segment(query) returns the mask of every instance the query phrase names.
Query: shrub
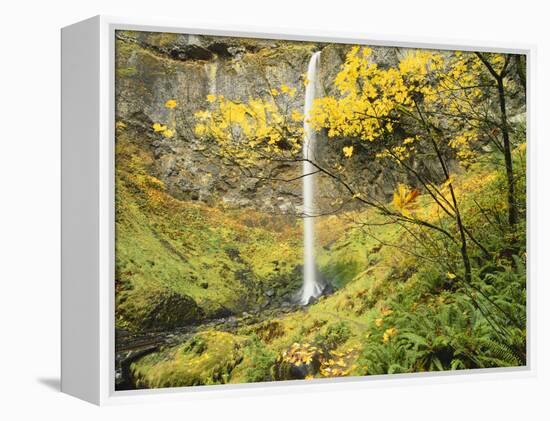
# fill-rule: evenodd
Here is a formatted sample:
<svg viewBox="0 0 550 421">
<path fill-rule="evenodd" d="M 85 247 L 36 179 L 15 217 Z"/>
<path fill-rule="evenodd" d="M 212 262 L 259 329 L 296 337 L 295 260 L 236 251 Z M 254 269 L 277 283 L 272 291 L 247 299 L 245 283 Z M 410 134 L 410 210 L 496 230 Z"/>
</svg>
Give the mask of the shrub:
<svg viewBox="0 0 550 421">
<path fill-rule="evenodd" d="M 273 380 L 273 367 L 275 363 L 276 356 L 275 352 L 267 349 L 257 336 L 253 335 L 244 351 L 244 359 L 243 364 L 247 364 L 244 372 L 245 382 L 260 382 Z"/>
<path fill-rule="evenodd" d="M 351 331 L 347 323 L 343 321 L 338 322 L 327 325 L 320 333 L 318 333 L 313 341 L 320 346 L 328 350 L 333 349 L 347 341 L 351 335 Z"/>
</svg>

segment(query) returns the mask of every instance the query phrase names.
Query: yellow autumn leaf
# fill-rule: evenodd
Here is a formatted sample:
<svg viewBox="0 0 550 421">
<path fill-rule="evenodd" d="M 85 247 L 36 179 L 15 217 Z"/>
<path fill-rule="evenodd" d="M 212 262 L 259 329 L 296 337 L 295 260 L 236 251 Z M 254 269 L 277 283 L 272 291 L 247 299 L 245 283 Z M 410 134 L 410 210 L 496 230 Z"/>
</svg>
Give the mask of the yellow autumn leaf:
<svg viewBox="0 0 550 421">
<path fill-rule="evenodd" d="M 304 117 L 302 113 L 297 110 L 293 110 L 291 114 L 291 119 L 296 122 L 298 122 L 303 121 Z"/>
<path fill-rule="evenodd" d="M 392 337 L 397 333 L 397 328 L 393 327 L 392 328 L 388 328 L 384 333 L 383 338 L 383 343 L 387 343 L 390 339 Z"/>
<path fill-rule="evenodd" d="M 165 132 L 163 131 L 167 130 L 167 126 L 159 123 L 154 123 L 152 126 L 153 130 L 156 132 Z"/>
<path fill-rule="evenodd" d="M 344 148 L 343 146 L 343 151 L 344 155 L 346 158 L 350 158 L 352 156 L 354 148 L 353 146 L 345 146 Z"/>
<path fill-rule="evenodd" d="M 409 215 L 410 211 L 414 209 L 414 203 L 413 203 L 420 193 L 417 189 L 411 189 L 404 184 L 399 183 L 394 193 L 392 202 L 395 208 L 405 215 Z"/>
<path fill-rule="evenodd" d="M 216 101 L 216 96 L 212 94 L 208 94 L 206 98 L 207 102 L 212 103 L 215 101 Z"/>
<path fill-rule="evenodd" d="M 279 91 L 275 88 L 272 88 L 270 91 L 272 96 L 276 96 L 279 95 Z"/>
<path fill-rule="evenodd" d="M 165 107 L 171 109 L 176 107 L 177 105 L 177 104 L 176 100 L 172 99 L 165 101 Z"/>
<path fill-rule="evenodd" d="M 281 91 L 284 93 L 285 93 L 291 97 L 294 97 L 296 93 L 296 88 L 292 88 L 284 84 L 280 86 Z"/>
<path fill-rule="evenodd" d="M 455 274 L 451 272 L 447 272 L 447 277 L 452 280 L 453 279 L 457 278 L 456 277 L 456 274 Z"/>
<path fill-rule="evenodd" d="M 207 126 L 203 124 L 197 124 L 194 129 L 195 134 L 199 137 L 204 136 L 207 132 Z"/>
<path fill-rule="evenodd" d="M 170 138 L 174 136 L 175 132 L 169 129 L 167 129 L 162 132 L 163 136 L 167 137 L 165 138 Z"/>
</svg>

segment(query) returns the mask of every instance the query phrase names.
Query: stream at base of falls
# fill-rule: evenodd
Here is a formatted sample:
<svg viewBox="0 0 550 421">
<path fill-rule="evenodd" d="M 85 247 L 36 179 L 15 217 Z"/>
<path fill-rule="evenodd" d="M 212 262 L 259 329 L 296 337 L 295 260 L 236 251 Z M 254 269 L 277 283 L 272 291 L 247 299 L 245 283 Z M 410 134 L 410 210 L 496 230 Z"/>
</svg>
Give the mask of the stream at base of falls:
<svg viewBox="0 0 550 421">
<path fill-rule="evenodd" d="M 200 324 L 184 326 L 164 331 L 153 331 L 133 333 L 118 329 L 115 334 L 115 390 L 136 390 L 131 371 L 131 364 L 144 356 L 158 351 L 162 348 L 176 346 L 186 341 L 199 331 L 209 329 L 214 329 L 233 333 L 244 326 L 255 324 L 267 320 L 271 320 L 296 311 L 305 311 L 306 307 L 297 303 L 269 309 L 254 313 L 244 312 L 240 314 L 216 319 L 205 320 Z"/>
</svg>

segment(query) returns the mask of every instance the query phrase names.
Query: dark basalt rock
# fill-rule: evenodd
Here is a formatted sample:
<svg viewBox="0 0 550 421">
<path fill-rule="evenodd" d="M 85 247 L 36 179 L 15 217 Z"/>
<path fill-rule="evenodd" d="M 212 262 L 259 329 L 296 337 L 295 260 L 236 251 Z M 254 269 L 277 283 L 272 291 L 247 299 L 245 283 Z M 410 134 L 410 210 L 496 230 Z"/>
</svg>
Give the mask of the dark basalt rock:
<svg viewBox="0 0 550 421">
<path fill-rule="evenodd" d="M 322 291 L 322 294 L 320 295 L 330 295 L 334 293 L 334 288 L 331 283 L 327 282 L 326 282 Z"/>
<path fill-rule="evenodd" d="M 293 363 L 282 360 L 277 361 L 274 368 L 274 376 L 276 380 L 297 380 L 306 378 L 306 376 L 315 374 L 320 370 L 322 355 L 321 351 L 317 351 L 312 354 L 310 363 Z"/>
<path fill-rule="evenodd" d="M 286 215 L 298 214 L 302 204 L 301 183 L 283 183 L 243 176 L 214 158 L 206 156 L 194 131 L 193 115 L 198 111 L 209 109 L 208 94 L 221 95 L 235 101 L 247 101 L 253 91 L 260 96 L 266 95 L 270 88 L 285 85 L 296 88 L 296 95 L 288 100 L 288 110 L 303 109 L 304 93 L 303 74 L 313 51 L 322 50 L 319 70 L 320 94 L 335 94 L 334 80 L 350 46 L 338 44 L 297 43 L 280 40 L 269 40 L 131 31 L 117 31 L 117 119 L 139 125 L 146 130 L 139 136 L 154 150 L 155 160 L 152 170 L 153 175 L 163 181 L 169 193 L 180 200 L 190 200 L 209 204 L 222 202 L 230 208 L 251 208 Z M 364 176 L 367 194 L 382 200 L 391 199 L 396 182 L 413 183 L 401 176 L 395 177 L 396 172 L 389 166 L 381 166 L 374 157 L 383 144 L 371 142 L 368 147 L 343 164 L 351 172 L 361 172 Z M 318 182 L 318 206 L 321 213 L 334 211 L 332 201 L 339 194 L 347 194 L 338 183 L 327 177 L 319 177 Z M 301 175 L 301 165 L 283 165 L 279 163 L 268 163 L 265 169 L 266 174 L 278 179 L 293 179 Z M 341 156 L 341 142 L 328 142 L 323 133 L 319 133 L 317 155 L 328 159 L 327 164 Z M 374 47 L 372 56 L 377 65 L 384 67 L 397 62 L 396 50 Z M 170 123 L 175 128 L 175 135 L 169 139 L 151 131 L 153 122 Z M 178 103 L 175 113 L 164 106 L 166 99 L 174 99 Z"/>
<path fill-rule="evenodd" d="M 234 315 L 234 313 L 230 310 L 224 307 L 220 307 L 219 309 L 215 311 L 211 318 L 214 319 L 221 319 L 230 317 Z"/>
<path fill-rule="evenodd" d="M 196 323 L 200 321 L 204 318 L 204 312 L 191 297 L 173 292 L 162 292 L 151 297 L 153 303 L 141 323 L 144 330 L 165 329 L 174 328 Z"/>
</svg>

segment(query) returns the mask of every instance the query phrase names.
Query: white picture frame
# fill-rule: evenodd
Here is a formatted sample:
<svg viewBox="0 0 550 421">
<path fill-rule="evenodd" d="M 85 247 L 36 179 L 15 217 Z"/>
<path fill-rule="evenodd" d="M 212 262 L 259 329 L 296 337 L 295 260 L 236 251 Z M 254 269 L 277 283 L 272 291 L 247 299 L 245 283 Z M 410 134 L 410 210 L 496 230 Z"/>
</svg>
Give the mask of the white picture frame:
<svg viewBox="0 0 550 421">
<path fill-rule="evenodd" d="M 410 385 L 431 383 L 438 384 L 457 381 L 475 381 L 498 378 L 522 378 L 536 375 L 536 359 L 533 332 L 535 304 L 532 298 L 536 285 L 532 257 L 528 262 L 528 363 L 526 367 L 507 369 L 496 368 L 471 371 L 359 377 L 306 381 L 299 380 L 282 382 L 126 391 L 114 391 L 114 105 L 114 42 L 116 30 L 132 30 L 316 41 L 424 48 L 515 53 L 527 54 L 528 85 L 527 106 L 529 111 L 532 103 L 535 48 L 531 45 L 516 45 L 482 42 L 468 43 L 452 40 L 412 39 L 361 34 L 304 31 L 297 29 L 262 28 L 226 25 L 218 26 L 176 22 L 97 16 L 62 29 L 62 322 L 62 372 L 61 391 L 98 405 L 158 401 L 251 395 L 323 391 L 345 388 L 385 387 L 406 382 Z M 536 144 L 531 136 L 532 113 L 528 111 L 528 172 L 532 174 L 532 157 L 536 152 Z M 534 221 L 533 209 L 528 205 L 528 232 Z M 528 235 L 528 250 L 533 242 Z M 528 174 L 528 187 L 533 184 Z"/>
</svg>

